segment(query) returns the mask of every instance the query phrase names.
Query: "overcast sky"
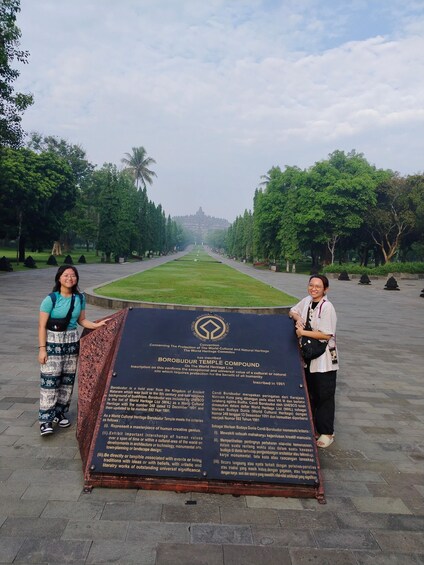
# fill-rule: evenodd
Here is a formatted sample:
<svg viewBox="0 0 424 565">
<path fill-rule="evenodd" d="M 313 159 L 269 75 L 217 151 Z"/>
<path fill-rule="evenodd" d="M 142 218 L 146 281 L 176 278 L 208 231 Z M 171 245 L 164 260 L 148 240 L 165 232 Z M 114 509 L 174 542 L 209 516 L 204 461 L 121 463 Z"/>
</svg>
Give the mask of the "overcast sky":
<svg viewBox="0 0 424 565">
<path fill-rule="evenodd" d="M 30 52 L 29 64 L 22 67 L 17 89 L 34 94 L 35 104 L 24 113 L 23 129 L 62 137 L 85 148 L 89 160 L 99 166 L 108 161 L 121 166 L 121 158 L 135 146 L 144 146 L 148 155 L 156 160 L 154 168 L 158 176 L 149 190 L 150 197 L 170 215 L 194 214 L 201 205 L 206 214 L 233 220 L 252 206 L 254 192 L 266 172 L 274 165 L 307 168 L 337 149 L 362 152 L 374 165 L 408 174 L 424 171 L 424 0 L 22 0 L 17 22 L 22 32 L 21 47 Z"/>
</svg>

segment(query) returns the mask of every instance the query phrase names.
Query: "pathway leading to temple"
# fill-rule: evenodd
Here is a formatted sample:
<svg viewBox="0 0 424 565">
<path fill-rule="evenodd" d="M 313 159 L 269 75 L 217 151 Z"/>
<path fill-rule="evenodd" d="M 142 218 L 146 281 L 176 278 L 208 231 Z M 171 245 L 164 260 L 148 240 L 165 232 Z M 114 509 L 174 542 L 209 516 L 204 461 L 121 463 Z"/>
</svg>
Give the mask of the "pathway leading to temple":
<svg viewBox="0 0 424 565">
<path fill-rule="evenodd" d="M 38 420 L 37 310 L 41 299 L 52 289 L 54 269 L 0 274 L 1 317 L 0 412 L 0 563 L 105 563 L 173 565 L 203 564 L 214 565 L 302 565 L 306 564 L 385 565 L 424 563 L 424 472 L 423 468 L 424 390 L 422 347 L 424 300 L 419 297 L 424 280 L 399 280 L 400 292 L 384 291 L 384 280 L 374 281 L 371 286 L 361 286 L 355 281 L 331 281 L 330 297 L 337 310 L 339 322 L 338 337 L 341 361 L 338 384 L 336 443 L 320 455 L 328 504 L 320 505 L 314 500 L 199 494 L 95 488 L 91 494 L 84 494 L 81 467 L 74 428 L 64 429 L 47 439 L 39 437 Z M 172 256 L 139 263 L 79 266 L 82 288 L 92 287 L 176 258 Z M 263 271 L 227 259 L 229 265 L 300 298 L 306 294 L 307 276 Z M 90 320 L 106 316 L 109 310 L 88 306 L 87 313 Z M 76 418 L 76 397 L 70 414 Z"/>
</svg>

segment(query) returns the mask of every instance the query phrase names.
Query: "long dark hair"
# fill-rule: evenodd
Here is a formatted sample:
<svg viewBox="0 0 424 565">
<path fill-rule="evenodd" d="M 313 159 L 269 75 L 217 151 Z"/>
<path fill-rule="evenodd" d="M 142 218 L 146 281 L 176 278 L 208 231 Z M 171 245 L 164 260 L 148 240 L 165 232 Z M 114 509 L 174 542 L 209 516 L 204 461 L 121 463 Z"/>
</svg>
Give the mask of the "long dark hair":
<svg viewBox="0 0 424 565">
<path fill-rule="evenodd" d="M 328 289 L 329 287 L 329 282 L 328 278 L 324 275 L 318 274 L 313 274 L 309 279 L 309 283 L 313 278 L 317 278 L 319 279 L 323 282 L 324 290 Z"/>
<path fill-rule="evenodd" d="M 75 266 L 69 265 L 64 265 L 60 266 L 55 276 L 55 284 L 53 288 L 53 292 L 60 291 L 61 285 L 60 280 L 59 280 L 62 275 L 65 271 L 69 269 L 73 270 L 74 273 L 76 277 L 76 282 L 73 286 L 72 289 L 72 293 L 79 293 L 80 291 L 78 287 L 79 279 L 79 275 L 78 271 Z"/>
</svg>

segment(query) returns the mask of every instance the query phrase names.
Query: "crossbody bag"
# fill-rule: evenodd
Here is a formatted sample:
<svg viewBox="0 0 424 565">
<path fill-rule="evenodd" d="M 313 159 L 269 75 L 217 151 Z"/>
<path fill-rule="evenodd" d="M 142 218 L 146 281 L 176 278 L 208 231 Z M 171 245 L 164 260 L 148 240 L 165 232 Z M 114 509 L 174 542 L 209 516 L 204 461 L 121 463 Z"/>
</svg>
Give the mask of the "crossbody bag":
<svg viewBox="0 0 424 565">
<path fill-rule="evenodd" d="M 303 359 L 307 361 L 320 357 L 325 351 L 328 345 L 327 340 L 319 340 L 315 338 L 306 336 L 301 336 L 299 339 L 299 344 L 301 352 Z M 311 308 L 309 306 L 307 317 L 307 321 L 305 325 L 305 330 L 309 331 L 313 331 L 310 322 L 310 312 Z"/>
<path fill-rule="evenodd" d="M 58 332 L 63 332 L 67 330 L 72 314 L 74 308 L 75 302 L 75 295 L 73 293 L 70 306 L 66 316 L 63 318 L 54 318 L 50 316 L 47 322 L 46 327 L 48 330 Z M 56 300 L 56 296 L 54 292 L 49 295 L 52 300 L 53 304 L 53 310 Z"/>
</svg>

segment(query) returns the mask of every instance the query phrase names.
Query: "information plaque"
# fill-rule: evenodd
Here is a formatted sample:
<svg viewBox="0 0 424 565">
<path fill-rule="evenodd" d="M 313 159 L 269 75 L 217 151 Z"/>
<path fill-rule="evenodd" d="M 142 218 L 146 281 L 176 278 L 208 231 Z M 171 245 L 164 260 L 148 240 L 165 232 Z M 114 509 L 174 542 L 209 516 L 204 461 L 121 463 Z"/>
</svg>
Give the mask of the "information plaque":
<svg viewBox="0 0 424 565">
<path fill-rule="evenodd" d="M 302 485 L 316 489 L 321 480 L 306 388 L 292 321 L 286 316 L 139 308 L 129 310 L 125 318 L 105 391 L 88 464 L 89 470 L 97 476 L 157 477 L 196 481 L 268 484 Z"/>
</svg>

